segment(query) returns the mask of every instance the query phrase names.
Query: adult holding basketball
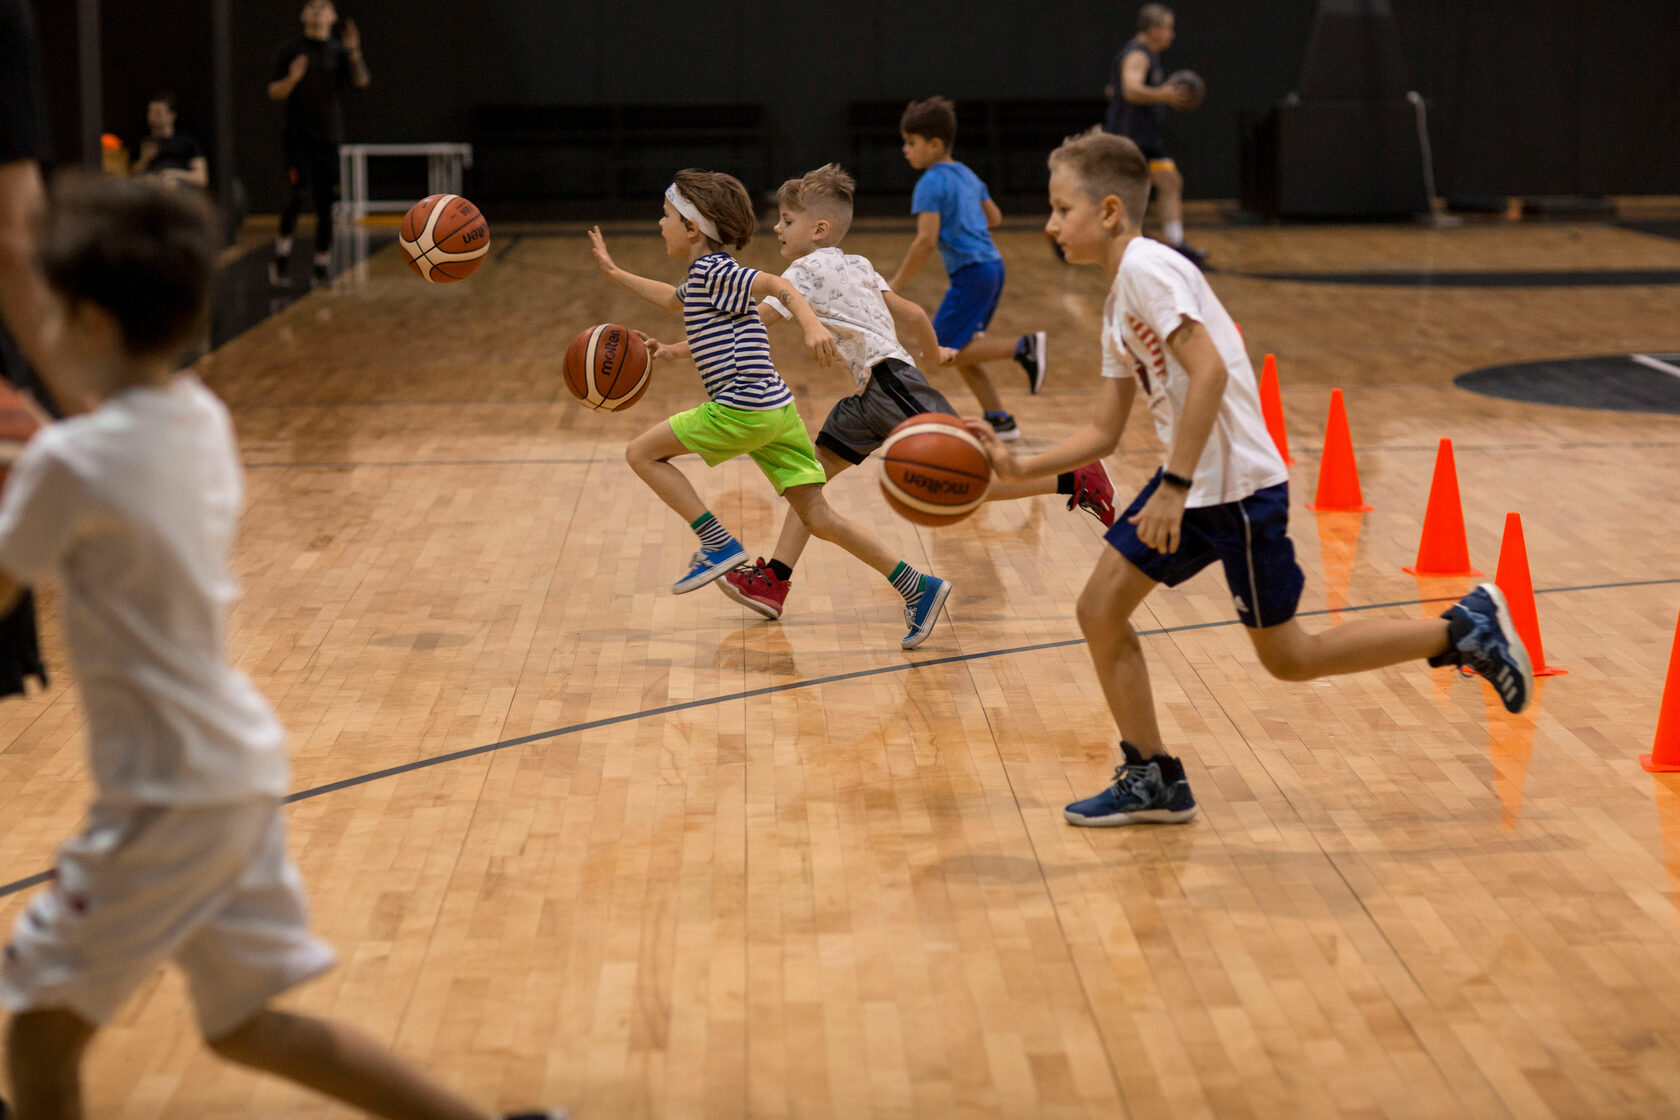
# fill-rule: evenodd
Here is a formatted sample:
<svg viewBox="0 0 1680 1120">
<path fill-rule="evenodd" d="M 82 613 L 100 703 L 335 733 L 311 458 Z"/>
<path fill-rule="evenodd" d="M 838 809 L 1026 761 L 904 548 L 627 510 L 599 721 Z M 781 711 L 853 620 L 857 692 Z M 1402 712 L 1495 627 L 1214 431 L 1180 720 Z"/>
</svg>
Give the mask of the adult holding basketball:
<svg viewBox="0 0 1680 1120">
<path fill-rule="evenodd" d="M 343 96 L 346 89 L 366 89 L 372 80 L 362 56 L 360 35 L 354 21 L 346 21 L 338 41 L 331 34 L 339 17 L 331 0 L 307 0 L 301 11 L 302 35 L 284 44 L 276 54 L 267 93 L 272 100 L 286 102 L 283 137 L 285 195 L 269 280 L 276 286 L 287 286 L 292 239 L 303 204 L 306 189 L 312 197 L 317 221 L 312 278 L 317 283 L 328 282 L 334 206 L 340 190 L 338 145 L 344 141 Z"/>
<path fill-rule="evenodd" d="M 1115 55 L 1105 93 L 1110 99 L 1103 130 L 1131 138 L 1147 159 L 1165 242 L 1201 267 L 1207 255 L 1185 242 L 1182 218 L 1182 177 L 1164 145 L 1163 128 L 1167 107 L 1188 111 L 1200 104 L 1200 92 L 1188 84 L 1168 80 L 1159 56 L 1175 41 L 1175 17 L 1166 4 L 1151 2 L 1139 9 L 1136 35 Z"/>
</svg>

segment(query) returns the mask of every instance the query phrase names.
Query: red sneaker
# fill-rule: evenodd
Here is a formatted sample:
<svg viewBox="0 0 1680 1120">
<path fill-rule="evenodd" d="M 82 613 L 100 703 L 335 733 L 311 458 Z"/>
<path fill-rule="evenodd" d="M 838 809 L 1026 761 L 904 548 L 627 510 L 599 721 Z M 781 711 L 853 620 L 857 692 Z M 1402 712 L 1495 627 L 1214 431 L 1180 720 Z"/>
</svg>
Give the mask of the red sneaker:
<svg viewBox="0 0 1680 1120">
<path fill-rule="evenodd" d="M 752 566 L 743 565 L 728 572 L 716 585 L 725 595 L 768 619 L 779 619 L 791 585 L 791 579 L 780 579 L 761 556 Z"/>
<path fill-rule="evenodd" d="M 1073 472 L 1075 489 L 1067 507 L 1070 511 L 1077 507 L 1091 514 L 1106 527 L 1112 527 L 1116 516 L 1113 502 L 1114 488 L 1102 462 L 1098 460 L 1078 468 Z"/>
</svg>

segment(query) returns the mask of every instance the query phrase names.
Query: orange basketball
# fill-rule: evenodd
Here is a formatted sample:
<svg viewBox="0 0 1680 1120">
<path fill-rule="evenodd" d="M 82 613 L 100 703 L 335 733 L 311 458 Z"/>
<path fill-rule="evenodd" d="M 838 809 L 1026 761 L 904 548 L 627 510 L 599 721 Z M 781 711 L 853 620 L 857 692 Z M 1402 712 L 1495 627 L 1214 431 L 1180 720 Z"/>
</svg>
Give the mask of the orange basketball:
<svg viewBox="0 0 1680 1120">
<path fill-rule="evenodd" d="M 427 196 L 409 209 L 404 218 L 399 238 L 411 269 L 428 282 L 449 283 L 468 278 L 482 263 L 490 246 L 486 219 L 470 201 L 453 194 Z"/>
<path fill-rule="evenodd" d="M 600 324 L 583 330 L 569 346 L 564 359 L 564 378 L 569 391 L 587 406 L 598 411 L 619 411 L 630 407 L 640 400 L 651 380 L 651 360 L 645 344 L 630 330 L 618 324 Z"/>
<path fill-rule="evenodd" d="M 895 427 L 882 446 L 883 469 L 880 487 L 892 508 L 910 521 L 927 526 L 951 525 L 971 514 L 984 500 L 991 478 L 991 463 L 982 445 L 958 418 L 940 413 L 925 413 L 909 418 Z"/>
<path fill-rule="evenodd" d="M 6 383 L 0 381 L 0 485 L 3 485 L 11 464 L 23 450 L 23 445 L 38 431 L 40 426 L 35 413 L 28 407 L 22 397 Z"/>
</svg>

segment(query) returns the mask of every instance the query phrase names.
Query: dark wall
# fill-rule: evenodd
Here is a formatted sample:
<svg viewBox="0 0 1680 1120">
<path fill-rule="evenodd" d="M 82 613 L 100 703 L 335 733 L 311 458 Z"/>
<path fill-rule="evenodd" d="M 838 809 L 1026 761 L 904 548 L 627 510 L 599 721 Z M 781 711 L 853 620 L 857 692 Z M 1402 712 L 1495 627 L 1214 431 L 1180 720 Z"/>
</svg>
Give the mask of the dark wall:
<svg viewBox="0 0 1680 1120">
<path fill-rule="evenodd" d="M 936 92 L 963 99 L 1080 97 L 1099 95 L 1113 53 L 1131 33 L 1136 7 L 1085 0 L 867 0 L 815 7 L 720 0 L 700 7 L 650 0 L 560 0 L 466 4 L 444 0 L 345 0 L 341 12 L 360 24 L 375 88 L 351 98 L 348 120 L 351 138 L 381 141 L 470 139 L 472 109 L 485 104 L 751 101 L 768 105 L 774 123 L 777 177 L 845 155 L 844 109 L 848 101 L 904 98 Z M 1446 194 L 1680 193 L 1680 3 L 1675 0 L 1392 0 L 1403 55 L 1419 89 L 1431 100 L 1439 188 Z M 1316 0 L 1178 0 L 1179 39 L 1165 62 L 1203 73 L 1209 98 L 1197 114 L 1171 114 L 1168 137 L 1194 197 L 1236 195 L 1237 111 L 1265 107 L 1294 87 L 1311 29 Z M 171 87 L 182 96 L 183 128 L 211 138 L 209 0 L 105 0 L 104 29 L 107 126 L 132 144 L 143 126 L 143 100 L 154 88 Z M 258 212 L 278 206 L 278 110 L 263 93 L 276 47 L 298 29 L 296 2 L 235 3 L 236 167 Z M 35 0 L 60 150 L 75 155 L 74 4 Z"/>
</svg>

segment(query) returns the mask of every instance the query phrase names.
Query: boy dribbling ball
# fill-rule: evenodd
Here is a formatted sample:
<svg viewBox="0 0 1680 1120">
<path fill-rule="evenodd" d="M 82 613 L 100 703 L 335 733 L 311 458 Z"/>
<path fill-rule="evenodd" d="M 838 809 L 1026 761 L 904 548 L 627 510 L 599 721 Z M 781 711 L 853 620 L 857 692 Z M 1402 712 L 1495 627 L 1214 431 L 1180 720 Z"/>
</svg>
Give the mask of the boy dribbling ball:
<svg viewBox="0 0 1680 1120">
<path fill-rule="evenodd" d="M 778 193 L 779 218 L 775 230 L 782 255 L 792 262 L 783 274 L 837 340 L 838 353 L 856 381 L 856 391 L 834 404 L 815 440 L 816 454 L 828 478 L 865 461 L 901 422 L 923 412 L 957 415 L 949 402 L 912 363 L 898 336 L 900 330 L 920 348 L 923 364 L 949 364 L 956 352 L 941 346 L 925 310 L 893 292 L 867 259 L 844 252 L 840 245 L 852 222 L 855 180 L 837 164 L 831 163 L 783 184 Z M 801 521 L 790 513 L 785 518 L 771 559 L 730 571 L 718 585 L 725 593 L 766 618 L 780 618 L 790 588 L 792 572 L 811 536 Z M 993 484 L 986 492 L 987 502 L 1056 494 L 1068 497 L 1067 509 L 1083 509 L 1106 526 L 1113 522 L 1112 485 L 1100 460 L 1037 482 Z M 792 311 L 772 296 L 759 303 L 759 315 L 766 325 L 791 318 Z"/>
<path fill-rule="evenodd" d="M 914 649 L 928 638 L 950 593 L 951 584 L 895 558 L 871 532 L 835 512 L 821 493 L 827 479 L 788 387 L 771 360 L 768 337 L 754 300 L 776 297 L 803 329 L 805 344 L 821 367 L 831 364 L 837 353 L 837 342 L 794 286 L 783 278 L 742 265 L 726 250 L 746 247 L 758 225 L 748 192 L 737 179 L 722 173 L 687 168 L 677 173 L 665 194 L 659 226 L 668 257 L 688 262 L 685 281 L 677 286 L 627 272 L 613 262 L 598 227 L 590 230 L 593 258 L 606 277 L 658 307 L 683 315 L 685 341 L 677 345 L 648 341 L 654 359 L 693 358 L 709 400 L 652 427 L 630 443 L 625 454 L 632 469 L 667 506 L 687 520 L 701 543 L 686 572 L 673 584 L 673 593 L 686 593 L 721 578 L 746 561 L 746 550 L 712 513 L 671 457 L 693 451 L 712 467 L 743 454 L 750 456 L 812 536 L 835 543 L 880 573 L 903 599 L 907 632 L 900 647 Z"/>
<path fill-rule="evenodd" d="M 1150 184 L 1148 161 L 1131 140 L 1096 130 L 1068 139 L 1049 157 L 1050 232 L 1070 263 L 1102 266 L 1113 279 L 1104 314 L 1102 379 L 1091 423 L 1046 452 L 1017 460 L 983 423 L 969 426 L 991 453 L 996 473 L 1003 479 L 1039 477 L 1114 451 L 1139 390 L 1145 395 L 1167 457 L 1105 537 L 1108 543 L 1079 599 L 1078 614 L 1108 706 L 1121 733 L 1121 760 L 1110 788 L 1065 808 L 1067 821 L 1087 827 L 1189 821 L 1197 810 L 1181 760 L 1168 753 L 1156 719 L 1146 663 L 1130 616 L 1159 583 L 1174 587 L 1216 561 L 1222 564 L 1233 601 L 1261 662 L 1275 677 L 1293 681 L 1368 670 L 1412 660 L 1467 667 L 1491 681 L 1509 711 L 1525 708 L 1533 689 L 1531 665 L 1497 586 L 1483 583 L 1437 620 L 1359 620 L 1309 635 L 1294 618 L 1304 580 L 1287 533 L 1287 471 L 1264 427 L 1253 371 L 1236 328 L 1199 269 L 1175 250 L 1139 234 Z"/>
</svg>

